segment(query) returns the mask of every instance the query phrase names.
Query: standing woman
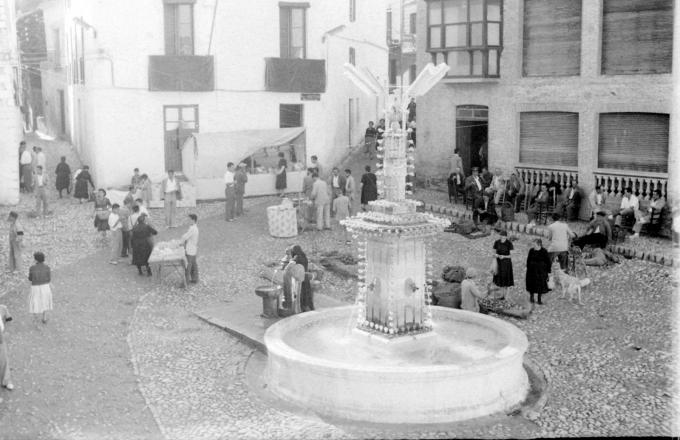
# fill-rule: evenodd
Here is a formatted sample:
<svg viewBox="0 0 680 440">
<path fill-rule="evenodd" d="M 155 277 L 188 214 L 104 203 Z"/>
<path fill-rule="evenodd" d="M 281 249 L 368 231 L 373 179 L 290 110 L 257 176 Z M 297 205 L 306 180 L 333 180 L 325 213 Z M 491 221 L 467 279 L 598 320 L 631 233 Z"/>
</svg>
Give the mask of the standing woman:
<svg viewBox="0 0 680 440">
<path fill-rule="evenodd" d="M 496 252 L 497 269 L 496 273 L 493 277 L 494 284 L 499 287 L 502 293 L 497 299 L 504 299 L 507 292 L 507 288 L 514 285 L 513 271 L 510 253 L 514 248 L 512 243 L 507 238 L 507 232 L 503 230 L 500 233 L 500 239 L 495 241 L 493 248 Z"/>
<path fill-rule="evenodd" d="M 368 164 L 365 167 L 365 173 L 362 175 L 360 183 L 361 187 L 361 200 L 362 210 L 366 211 L 366 207 L 368 204 L 368 202 L 376 200 L 378 195 L 377 190 L 377 178 L 375 174 L 371 172 L 371 168 Z"/>
<path fill-rule="evenodd" d="M 275 187 L 277 191 L 280 191 L 280 197 L 284 197 L 285 190 L 287 187 L 287 178 L 286 174 L 287 162 L 282 151 L 277 154 L 279 158 L 278 167 L 276 174 L 276 182 Z"/>
<path fill-rule="evenodd" d="M 140 183 L 138 187 L 139 192 L 138 197 L 142 199 L 144 203 L 144 206 L 148 207 L 150 206 L 150 202 L 152 198 L 152 183 L 149 178 L 147 174 L 142 174 Z"/>
<path fill-rule="evenodd" d="M 34 257 L 36 263 L 30 267 L 28 278 L 32 285 L 29 295 L 28 302 L 29 313 L 34 314 L 42 314 L 42 322 L 47 324 L 47 312 L 53 309 L 52 296 L 52 292 L 50 287 L 51 279 L 51 272 L 49 266 L 44 264 L 45 256 L 42 252 L 35 252 Z"/>
<path fill-rule="evenodd" d="M 111 203 L 106 196 L 106 191 L 103 189 L 99 189 L 95 198 L 94 205 L 94 225 L 97 231 L 101 233 L 101 238 L 106 239 L 106 231 L 110 229 L 109 227 L 108 220 L 110 213 Z"/>
<path fill-rule="evenodd" d="M 146 223 L 147 215 L 141 214 L 132 230 L 131 239 L 133 254 L 132 264 L 137 266 L 138 272 L 139 275 L 143 275 L 142 270 L 142 265 L 146 268 L 148 277 L 152 275 L 152 274 L 148 261 L 153 248 L 152 236 L 157 234 L 157 231 L 152 227 Z"/>
<path fill-rule="evenodd" d="M 302 281 L 301 290 L 301 308 L 302 312 L 314 310 L 313 294 L 310 281 L 307 276 L 308 270 L 308 260 L 305 254 L 299 245 L 295 245 L 292 249 L 291 254 L 296 263 L 303 266 L 305 273 L 304 281 Z"/>
<path fill-rule="evenodd" d="M 542 305 L 541 295 L 548 292 L 548 279 L 551 268 L 551 261 L 547 250 L 543 248 L 541 239 L 536 239 L 533 241 L 534 247 L 529 250 L 527 259 L 526 282 L 526 288 L 529 293 L 531 303 L 535 303 L 534 295 L 537 294 L 537 303 Z"/>
<path fill-rule="evenodd" d="M 10 223 L 9 230 L 9 248 L 8 271 L 13 272 L 21 269 L 21 250 L 24 233 L 22 228 L 18 222 L 18 213 L 14 211 L 11 211 L 8 216 L 8 222 Z"/>
<path fill-rule="evenodd" d="M 69 166 L 66 162 L 66 157 L 62 155 L 61 161 L 57 166 L 55 172 L 57 176 L 56 181 L 56 188 L 59 193 L 59 198 L 62 198 L 62 191 L 65 189 L 70 196 L 70 187 L 71 171 Z"/>
<path fill-rule="evenodd" d="M 94 185 L 91 176 L 89 172 L 89 166 L 85 165 L 80 172 L 77 173 L 74 193 L 74 197 L 82 204 L 84 200 L 89 200 L 89 196 L 88 181 L 90 186 L 94 189 Z"/>
<path fill-rule="evenodd" d="M 7 345 L 4 339 L 5 323 L 12 320 L 12 318 L 6 306 L 0 304 L 0 386 L 4 387 L 8 390 L 13 390 L 14 388 L 13 384 L 11 383 L 9 361 Z"/>
</svg>

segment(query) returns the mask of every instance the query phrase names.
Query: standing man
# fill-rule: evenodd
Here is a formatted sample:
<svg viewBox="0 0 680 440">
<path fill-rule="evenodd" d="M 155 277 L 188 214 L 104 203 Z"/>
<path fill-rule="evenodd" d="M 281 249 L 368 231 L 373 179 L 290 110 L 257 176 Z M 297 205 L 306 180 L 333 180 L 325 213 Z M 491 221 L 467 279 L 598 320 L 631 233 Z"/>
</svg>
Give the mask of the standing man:
<svg viewBox="0 0 680 440">
<path fill-rule="evenodd" d="M 15 211 L 10 211 L 7 221 L 9 222 L 9 245 L 8 268 L 9 272 L 21 271 L 21 254 L 24 232 L 18 221 L 18 213 Z"/>
<path fill-rule="evenodd" d="M 119 213 L 120 204 L 114 203 L 112 206 L 112 211 L 108 218 L 108 223 L 111 234 L 111 258 L 109 262 L 110 264 L 117 265 L 121 255 L 122 241 L 122 225 Z"/>
<path fill-rule="evenodd" d="M 227 165 L 227 170 L 224 175 L 225 191 L 225 220 L 231 223 L 234 219 L 235 209 L 235 172 L 234 174 L 235 168 L 233 162 L 229 162 Z"/>
<path fill-rule="evenodd" d="M 25 141 L 24 144 L 24 149 L 20 157 L 21 174 L 24 190 L 27 194 L 33 190 L 33 182 L 32 177 L 33 173 L 32 164 L 33 159 L 30 151 L 25 148 Z"/>
<path fill-rule="evenodd" d="M 551 242 L 547 250 L 551 261 L 554 261 L 556 256 L 561 268 L 566 272 L 568 268 L 568 254 L 571 238 L 576 238 L 576 235 L 562 219 L 562 216 L 558 213 L 553 213 L 552 217 L 553 223 L 548 228 L 550 235 Z"/>
<path fill-rule="evenodd" d="M 141 177 L 140 173 L 139 168 L 134 168 L 133 172 L 133 176 L 132 176 L 130 185 L 136 189 L 141 183 L 142 178 Z"/>
<path fill-rule="evenodd" d="M 324 170 L 322 166 L 318 160 L 318 157 L 315 155 L 311 155 L 311 160 L 312 164 L 310 168 L 315 169 L 316 174 L 321 178 L 323 178 L 324 174 L 323 173 Z"/>
<path fill-rule="evenodd" d="M 482 195 L 484 190 L 484 186 L 481 179 L 479 175 L 479 168 L 473 166 L 472 171 L 472 175 L 466 178 L 465 183 L 465 192 L 471 194 L 473 199 L 472 203 L 472 207 L 473 211 L 477 210 L 483 202 Z"/>
<path fill-rule="evenodd" d="M 198 283 L 197 247 L 198 246 L 199 232 L 197 225 L 197 214 L 189 214 L 189 216 L 191 223 L 186 233 L 182 236 L 181 240 L 184 244 L 187 261 L 186 273 L 186 277 L 188 281 L 194 284 Z"/>
<path fill-rule="evenodd" d="M 46 167 L 46 157 L 44 153 L 43 152 L 41 147 L 36 147 L 36 167 L 41 166 L 45 171 Z"/>
<path fill-rule="evenodd" d="M 35 209 L 36 215 L 40 215 L 42 205 L 43 216 L 46 216 L 48 213 L 47 194 L 46 193 L 48 181 L 48 178 L 44 171 L 42 166 L 38 165 L 36 168 L 35 183 L 35 189 L 36 207 Z"/>
<path fill-rule="evenodd" d="M 352 175 L 350 169 L 345 169 L 345 178 L 346 182 L 345 187 L 345 194 L 349 199 L 349 214 L 350 216 L 354 215 L 354 205 L 356 186 L 355 181 Z"/>
<path fill-rule="evenodd" d="M 311 196 L 310 198 L 314 201 L 316 209 L 316 224 L 319 231 L 323 229 L 331 229 L 330 214 L 330 197 L 328 193 L 328 187 L 325 181 L 319 178 L 318 174 L 314 174 L 314 182 Z"/>
<path fill-rule="evenodd" d="M 346 180 L 344 176 L 339 175 L 339 170 L 336 166 L 332 170 L 332 174 L 330 180 L 331 195 L 332 197 L 331 203 L 337 197 L 345 192 Z"/>
<path fill-rule="evenodd" d="M 181 195 L 180 184 L 175 178 L 173 170 L 168 170 L 167 177 L 162 181 L 161 192 L 161 197 L 164 202 L 165 220 L 167 228 L 174 228 L 176 206 L 177 200 L 181 200 Z"/>
<path fill-rule="evenodd" d="M 26 143 L 25 141 L 21 141 L 19 147 L 18 156 L 19 160 L 18 164 L 18 168 L 20 179 L 20 192 L 25 192 L 24 179 L 23 181 L 21 158 L 26 148 Z"/>
<path fill-rule="evenodd" d="M 236 217 L 243 215 L 244 212 L 243 207 L 243 201 L 245 190 L 245 186 L 248 181 L 246 170 L 246 164 L 242 162 L 238 164 L 238 168 L 234 175 L 235 208 L 235 213 Z"/>
</svg>

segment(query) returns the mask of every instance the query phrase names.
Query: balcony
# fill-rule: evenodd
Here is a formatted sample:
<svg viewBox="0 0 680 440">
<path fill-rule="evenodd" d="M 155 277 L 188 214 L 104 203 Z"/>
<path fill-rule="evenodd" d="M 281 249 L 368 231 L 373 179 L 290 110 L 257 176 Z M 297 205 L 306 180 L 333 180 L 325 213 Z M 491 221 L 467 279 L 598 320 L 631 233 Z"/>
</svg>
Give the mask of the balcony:
<svg viewBox="0 0 680 440">
<path fill-rule="evenodd" d="M 265 90 L 273 92 L 298 93 L 324 93 L 326 85 L 325 61 L 321 60 L 282 58 L 265 58 L 266 65 L 265 78 Z"/>
<path fill-rule="evenodd" d="M 214 91 L 215 87 L 214 62 L 214 56 L 204 56 L 174 55 L 172 56 L 149 56 L 149 66 L 148 70 L 149 86 L 149 91 L 170 91 L 201 92 Z"/>
</svg>

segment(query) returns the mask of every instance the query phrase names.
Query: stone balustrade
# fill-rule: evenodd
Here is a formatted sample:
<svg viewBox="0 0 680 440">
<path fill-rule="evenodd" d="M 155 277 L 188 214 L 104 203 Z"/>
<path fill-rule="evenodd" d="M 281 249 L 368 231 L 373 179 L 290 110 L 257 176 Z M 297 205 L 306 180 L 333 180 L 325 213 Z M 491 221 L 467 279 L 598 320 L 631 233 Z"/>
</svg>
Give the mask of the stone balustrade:
<svg viewBox="0 0 680 440">
<path fill-rule="evenodd" d="M 543 183 L 548 183 L 552 180 L 554 180 L 560 185 L 563 190 L 567 188 L 571 182 L 576 186 L 578 183 L 578 172 L 576 167 L 563 167 L 557 168 L 525 166 L 517 166 L 516 169 L 519 174 L 520 179 L 527 185 L 533 187 L 537 186 Z"/>
<path fill-rule="evenodd" d="M 656 173 L 636 172 L 628 174 L 624 174 L 621 172 L 594 172 L 595 184 L 601 186 L 605 194 L 609 197 L 621 197 L 624 191 L 627 187 L 631 187 L 640 200 L 647 200 L 651 199 L 652 193 L 656 188 L 660 190 L 664 199 L 667 195 L 667 187 L 668 175 L 665 173 Z"/>
</svg>

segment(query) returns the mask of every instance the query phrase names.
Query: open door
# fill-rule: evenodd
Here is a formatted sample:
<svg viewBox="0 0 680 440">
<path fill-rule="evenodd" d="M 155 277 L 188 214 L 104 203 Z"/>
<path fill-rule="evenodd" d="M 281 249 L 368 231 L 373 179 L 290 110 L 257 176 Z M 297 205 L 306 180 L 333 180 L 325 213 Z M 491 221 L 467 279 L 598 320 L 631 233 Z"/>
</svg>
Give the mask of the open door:
<svg viewBox="0 0 680 440">
<path fill-rule="evenodd" d="M 488 107 L 476 105 L 464 105 L 456 107 L 456 146 L 462 159 L 463 165 L 465 175 L 470 175 L 472 167 L 479 167 L 480 169 L 488 166 Z"/>
</svg>

